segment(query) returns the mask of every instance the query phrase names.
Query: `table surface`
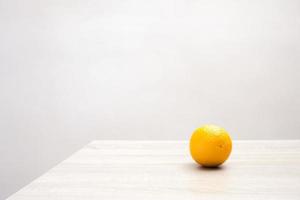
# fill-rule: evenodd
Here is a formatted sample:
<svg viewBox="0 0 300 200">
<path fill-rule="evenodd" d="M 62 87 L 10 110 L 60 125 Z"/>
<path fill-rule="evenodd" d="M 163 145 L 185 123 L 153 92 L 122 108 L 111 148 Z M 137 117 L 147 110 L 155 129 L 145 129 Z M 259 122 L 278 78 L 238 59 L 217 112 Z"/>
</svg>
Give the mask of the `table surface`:
<svg viewBox="0 0 300 200">
<path fill-rule="evenodd" d="M 10 197 L 9 200 L 64 200 L 127 199 L 210 199 L 300 199 L 300 141 L 283 141 L 234 141 L 232 154 L 229 159 L 222 167 L 213 169 L 203 168 L 194 163 L 189 154 L 188 142 L 170 141 L 93 141 L 70 157 Z"/>
</svg>

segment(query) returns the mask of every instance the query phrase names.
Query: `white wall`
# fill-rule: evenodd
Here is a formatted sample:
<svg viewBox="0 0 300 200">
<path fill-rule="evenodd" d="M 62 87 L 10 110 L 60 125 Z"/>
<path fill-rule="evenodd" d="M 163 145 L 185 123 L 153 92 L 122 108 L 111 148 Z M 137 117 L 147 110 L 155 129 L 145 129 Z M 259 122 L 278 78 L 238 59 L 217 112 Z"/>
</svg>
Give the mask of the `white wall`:
<svg viewBox="0 0 300 200">
<path fill-rule="evenodd" d="M 0 196 L 0 200 L 15 191 L 89 141 L 95 139 L 188 139 L 194 128 L 205 123 L 216 123 L 228 129 L 234 139 L 300 139 L 300 74 L 300 1 L 296 0 L 151 0 L 43 0 L 0 0 Z"/>
</svg>

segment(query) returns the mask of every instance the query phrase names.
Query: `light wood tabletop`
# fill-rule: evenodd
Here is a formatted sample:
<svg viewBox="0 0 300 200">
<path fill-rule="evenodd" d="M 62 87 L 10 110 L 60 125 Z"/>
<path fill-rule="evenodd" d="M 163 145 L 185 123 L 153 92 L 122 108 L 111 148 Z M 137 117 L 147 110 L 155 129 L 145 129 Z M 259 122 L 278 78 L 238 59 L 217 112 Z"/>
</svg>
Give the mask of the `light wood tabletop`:
<svg viewBox="0 0 300 200">
<path fill-rule="evenodd" d="M 232 154 L 225 164 L 219 168 L 210 169 L 199 167 L 189 156 L 188 142 L 168 141 L 93 141 L 64 161 L 10 197 L 9 200 L 87 200 L 123 199 L 152 199 L 156 200 L 163 199 L 230 199 L 300 199 L 300 141 L 280 141 L 234 141 Z"/>
</svg>

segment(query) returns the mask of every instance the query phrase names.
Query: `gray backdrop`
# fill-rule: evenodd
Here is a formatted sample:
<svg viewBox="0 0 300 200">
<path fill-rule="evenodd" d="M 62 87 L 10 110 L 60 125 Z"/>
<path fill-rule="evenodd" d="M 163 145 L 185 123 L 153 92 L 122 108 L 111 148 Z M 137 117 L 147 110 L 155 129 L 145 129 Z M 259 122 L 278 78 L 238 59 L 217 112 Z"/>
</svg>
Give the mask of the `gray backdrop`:
<svg viewBox="0 0 300 200">
<path fill-rule="evenodd" d="M 300 74 L 300 0 L 152 0 L 10 0 L 0 0 L 0 199 L 2 199 L 41 174 L 92 139 L 188 140 L 192 131 L 201 124 L 214 123 L 225 127 L 231 134 L 234 139 L 299 139 L 300 121 Z"/>
</svg>

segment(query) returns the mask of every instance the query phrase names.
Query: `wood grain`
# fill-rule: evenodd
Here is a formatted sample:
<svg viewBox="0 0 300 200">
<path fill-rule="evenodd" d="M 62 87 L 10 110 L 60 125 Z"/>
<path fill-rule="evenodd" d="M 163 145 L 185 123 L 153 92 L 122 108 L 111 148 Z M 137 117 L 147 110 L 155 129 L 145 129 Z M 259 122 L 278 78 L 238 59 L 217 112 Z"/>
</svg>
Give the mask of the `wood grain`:
<svg viewBox="0 0 300 200">
<path fill-rule="evenodd" d="M 228 161 L 221 167 L 216 169 L 206 169 L 198 166 L 190 159 L 187 142 L 169 141 L 93 141 L 75 154 L 52 169 L 9 198 L 9 200 L 71 200 L 130 199 L 244 199 L 300 199 L 300 140 L 296 141 L 234 141 L 232 154 Z"/>
</svg>

